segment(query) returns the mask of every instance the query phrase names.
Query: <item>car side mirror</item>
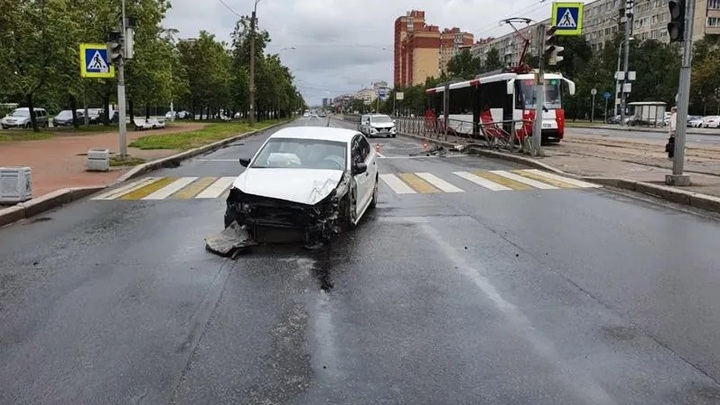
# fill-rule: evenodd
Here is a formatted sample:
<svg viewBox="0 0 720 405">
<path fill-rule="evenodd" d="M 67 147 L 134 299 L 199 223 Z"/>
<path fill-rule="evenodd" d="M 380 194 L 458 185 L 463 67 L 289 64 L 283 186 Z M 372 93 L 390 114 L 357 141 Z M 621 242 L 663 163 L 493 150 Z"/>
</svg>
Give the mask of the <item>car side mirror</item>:
<svg viewBox="0 0 720 405">
<path fill-rule="evenodd" d="M 244 167 L 248 167 L 249 163 L 250 163 L 250 159 L 244 158 L 239 158 L 239 163 Z"/>
<path fill-rule="evenodd" d="M 361 174 L 366 172 L 367 170 L 367 164 L 363 163 L 357 163 L 353 165 L 353 167 L 352 174 L 355 175 Z"/>
</svg>

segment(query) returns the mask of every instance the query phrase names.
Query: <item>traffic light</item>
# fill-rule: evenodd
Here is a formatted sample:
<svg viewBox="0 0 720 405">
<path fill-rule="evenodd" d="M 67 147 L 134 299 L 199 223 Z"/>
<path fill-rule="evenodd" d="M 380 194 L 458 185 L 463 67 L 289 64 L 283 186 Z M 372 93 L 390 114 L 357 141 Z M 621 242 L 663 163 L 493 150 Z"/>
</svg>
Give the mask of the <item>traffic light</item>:
<svg viewBox="0 0 720 405">
<path fill-rule="evenodd" d="M 670 12 L 670 21 L 667 26 L 670 42 L 681 42 L 684 40 L 685 22 L 685 0 L 669 0 L 668 5 Z"/>
<path fill-rule="evenodd" d="M 544 42 L 545 46 L 544 53 L 544 57 L 548 59 L 548 65 L 555 65 L 564 59 L 564 58 L 558 54 L 563 51 L 565 47 L 558 46 L 556 43 L 557 38 L 555 34 L 557 27 L 552 25 L 545 34 Z"/>
<path fill-rule="evenodd" d="M 111 63 L 117 64 L 122 59 L 123 55 L 123 48 L 122 37 L 121 33 L 117 32 L 111 32 L 108 36 L 107 48 L 108 54 L 108 58 Z"/>
</svg>

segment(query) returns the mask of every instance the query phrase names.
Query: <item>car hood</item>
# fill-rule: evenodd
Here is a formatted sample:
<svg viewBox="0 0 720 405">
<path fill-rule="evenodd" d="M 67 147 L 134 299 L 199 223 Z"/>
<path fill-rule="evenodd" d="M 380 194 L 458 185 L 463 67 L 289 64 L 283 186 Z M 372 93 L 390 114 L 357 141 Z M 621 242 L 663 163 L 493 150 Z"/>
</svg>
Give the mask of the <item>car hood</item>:
<svg viewBox="0 0 720 405">
<path fill-rule="evenodd" d="M 391 128 L 395 126 L 395 124 L 391 122 L 386 122 L 388 123 L 372 123 L 371 126 L 377 128 Z"/>
<path fill-rule="evenodd" d="M 343 176 L 343 171 L 337 170 L 266 168 L 248 168 L 234 181 L 233 186 L 244 193 L 311 205 L 315 204 L 325 198 L 336 188 Z"/>
</svg>

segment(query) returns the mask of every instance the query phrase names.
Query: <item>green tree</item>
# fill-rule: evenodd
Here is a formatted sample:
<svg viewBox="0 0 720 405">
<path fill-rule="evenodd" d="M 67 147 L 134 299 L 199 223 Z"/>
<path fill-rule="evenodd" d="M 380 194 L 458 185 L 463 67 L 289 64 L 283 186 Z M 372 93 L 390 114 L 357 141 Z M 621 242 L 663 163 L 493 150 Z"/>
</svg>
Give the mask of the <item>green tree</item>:
<svg viewBox="0 0 720 405">
<path fill-rule="evenodd" d="M 481 71 L 481 61 L 479 58 L 473 57 L 468 49 L 463 49 L 462 51 L 452 57 L 448 62 L 447 71 L 450 76 L 462 77 L 463 79 L 468 80 L 473 78 Z"/>
<path fill-rule="evenodd" d="M 1 37 L 3 48 L 0 65 L 5 67 L 4 79 L 7 92 L 18 96 L 20 102 L 24 104 L 33 112 L 38 102 L 52 97 L 53 87 L 67 77 L 63 71 L 63 65 L 73 58 L 73 52 L 77 53 L 74 38 L 80 27 L 74 18 L 75 13 L 67 0 L 48 0 L 40 2 L 22 1 L 3 9 L 4 18 Z M 31 123 L 34 131 L 39 131 L 35 115 L 31 112 Z"/>
<path fill-rule="evenodd" d="M 484 63 L 482 65 L 482 69 L 483 73 L 492 71 L 500 69 L 504 67 L 504 65 L 501 59 L 499 51 L 497 48 L 493 47 L 486 54 Z"/>
</svg>

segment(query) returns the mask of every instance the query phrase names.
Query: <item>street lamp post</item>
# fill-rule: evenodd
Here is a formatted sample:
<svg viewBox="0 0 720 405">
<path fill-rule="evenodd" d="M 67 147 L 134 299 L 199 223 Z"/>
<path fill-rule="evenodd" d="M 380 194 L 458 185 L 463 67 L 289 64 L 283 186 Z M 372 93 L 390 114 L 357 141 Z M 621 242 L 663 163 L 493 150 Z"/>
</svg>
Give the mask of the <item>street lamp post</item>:
<svg viewBox="0 0 720 405">
<path fill-rule="evenodd" d="M 255 113 L 255 56 L 255 40 L 256 17 L 257 5 L 262 0 L 254 0 L 254 8 L 251 17 L 250 54 L 249 83 L 249 115 L 248 120 L 251 125 L 255 123 L 256 118 Z"/>
<path fill-rule="evenodd" d="M 634 0 L 626 0 L 626 12 L 625 35 L 624 42 L 625 46 L 624 55 L 624 65 L 621 89 L 621 126 L 625 126 L 625 116 L 627 100 L 627 93 L 625 90 L 625 86 L 628 80 L 629 68 L 629 46 L 633 20 L 633 10 Z"/>
</svg>

